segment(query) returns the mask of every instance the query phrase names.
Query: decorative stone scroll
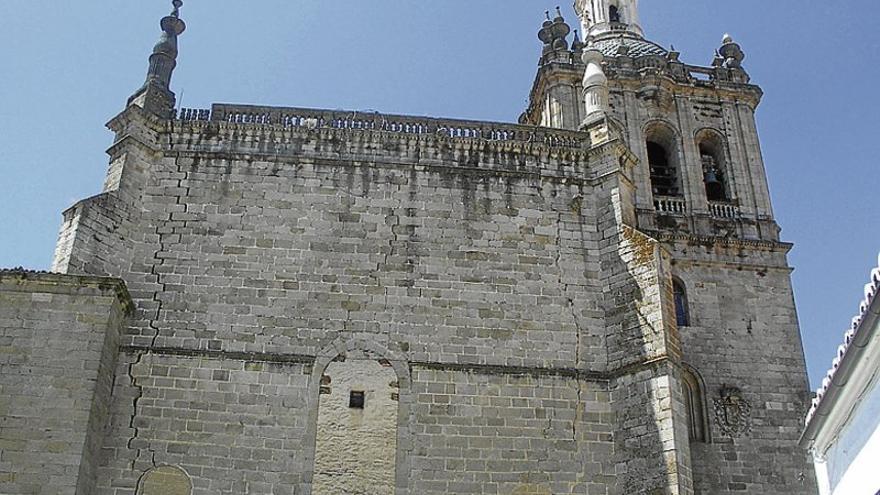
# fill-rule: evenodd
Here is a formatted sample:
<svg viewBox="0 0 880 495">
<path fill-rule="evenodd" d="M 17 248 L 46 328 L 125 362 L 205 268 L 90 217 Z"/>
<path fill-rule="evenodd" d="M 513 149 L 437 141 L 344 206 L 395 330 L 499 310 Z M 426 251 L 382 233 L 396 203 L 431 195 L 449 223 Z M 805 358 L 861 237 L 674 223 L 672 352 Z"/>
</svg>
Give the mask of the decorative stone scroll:
<svg viewBox="0 0 880 495">
<path fill-rule="evenodd" d="M 742 391 L 738 388 L 734 387 L 724 386 L 720 392 L 720 397 L 714 399 L 715 422 L 723 434 L 733 438 L 738 438 L 751 432 L 751 418 L 752 406 L 743 396 Z"/>
</svg>

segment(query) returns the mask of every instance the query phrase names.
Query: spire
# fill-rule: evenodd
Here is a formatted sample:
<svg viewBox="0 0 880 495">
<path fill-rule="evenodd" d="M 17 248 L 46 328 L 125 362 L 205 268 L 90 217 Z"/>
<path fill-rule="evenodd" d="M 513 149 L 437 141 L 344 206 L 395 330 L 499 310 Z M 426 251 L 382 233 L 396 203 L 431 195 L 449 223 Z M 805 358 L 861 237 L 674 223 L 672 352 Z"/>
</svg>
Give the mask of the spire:
<svg viewBox="0 0 880 495">
<path fill-rule="evenodd" d="M 580 37 L 577 28 L 574 31 L 574 39 L 572 43 L 572 52 L 583 52 L 584 44 Z"/>
<path fill-rule="evenodd" d="M 163 18 L 160 23 L 163 33 L 159 41 L 154 47 L 150 62 L 146 84 L 157 83 L 164 89 L 169 89 L 171 77 L 176 64 L 178 52 L 178 36 L 185 31 L 186 25 L 179 17 L 179 9 L 183 4 L 182 0 L 173 0 L 174 9 L 171 14 Z"/>
<path fill-rule="evenodd" d="M 139 106 L 163 118 L 169 118 L 173 112 L 175 100 L 175 94 L 169 89 L 172 75 L 177 63 L 178 49 L 178 37 L 186 30 L 186 24 L 180 17 L 180 9 L 183 5 L 183 0 L 172 0 L 173 11 L 161 20 L 160 25 L 163 32 L 149 59 L 149 67 L 145 83 L 129 100 L 129 105 Z"/>
</svg>

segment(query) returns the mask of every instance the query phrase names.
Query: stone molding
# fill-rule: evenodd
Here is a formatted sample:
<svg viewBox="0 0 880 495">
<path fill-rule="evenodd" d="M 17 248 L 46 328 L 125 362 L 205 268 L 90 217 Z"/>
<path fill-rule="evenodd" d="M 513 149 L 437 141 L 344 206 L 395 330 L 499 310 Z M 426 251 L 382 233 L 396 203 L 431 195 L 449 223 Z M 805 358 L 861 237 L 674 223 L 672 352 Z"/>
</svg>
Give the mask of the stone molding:
<svg viewBox="0 0 880 495">
<path fill-rule="evenodd" d="M 114 294 L 127 317 L 133 315 L 135 308 L 124 281 L 117 278 L 82 275 L 74 275 L 28 270 L 20 268 L 0 269 L 0 288 L 6 291 L 56 293 L 71 293 L 85 289 Z"/>
<path fill-rule="evenodd" d="M 689 234 L 674 234 L 656 231 L 646 231 L 649 235 L 662 242 L 670 242 L 679 241 L 703 244 L 720 245 L 731 248 L 747 248 L 755 250 L 778 252 L 782 252 L 787 253 L 794 247 L 794 243 L 748 239 L 721 237 L 704 236 Z"/>
<path fill-rule="evenodd" d="M 665 355 L 654 357 L 606 371 L 553 367 L 534 367 L 442 362 L 412 361 L 400 355 L 392 359 L 382 354 L 392 365 L 399 362 L 411 370 L 415 368 L 448 371 L 460 371 L 492 375 L 551 376 L 556 376 L 586 381 L 607 382 L 626 376 L 657 369 L 668 364 L 679 365 Z M 133 355 L 150 354 L 169 356 L 270 363 L 275 364 L 315 364 L 322 369 L 340 352 L 330 358 L 324 351 L 315 356 L 294 353 L 242 352 L 215 350 L 125 345 L 120 347 L 120 352 Z M 398 374 L 410 374 L 405 369 L 396 366 Z"/>
</svg>

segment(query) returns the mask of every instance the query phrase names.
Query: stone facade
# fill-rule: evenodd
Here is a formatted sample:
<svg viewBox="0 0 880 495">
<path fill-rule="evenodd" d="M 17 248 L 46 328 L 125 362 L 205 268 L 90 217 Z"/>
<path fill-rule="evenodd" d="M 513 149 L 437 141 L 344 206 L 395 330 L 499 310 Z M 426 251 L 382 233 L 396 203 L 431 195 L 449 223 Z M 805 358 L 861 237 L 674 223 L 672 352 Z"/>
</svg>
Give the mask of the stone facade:
<svg viewBox="0 0 880 495">
<path fill-rule="evenodd" d="M 797 428 L 807 400 L 805 373 L 785 254 L 772 214 L 752 115 L 761 93 L 738 68 L 683 66 L 673 54 L 659 55 L 633 26 L 628 35 L 644 57 L 617 47 L 593 73 L 590 115 L 582 109 L 583 50 L 611 49 L 617 39 L 597 35 L 569 47 L 562 17 L 544 23 L 545 47 L 530 106 L 519 125 L 289 108 L 218 105 L 169 117 L 168 63 L 141 91 L 164 98 L 137 98 L 109 124 L 115 137 L 104 192 L 66 211 L 53 267 L 63 282 L 77 286 L 80 275 L 117 277 L 131 294 L 133 314 L 106 331 L 114 352 L 98 378 L 114 385 L 106 405 L 79 431 L 101 454 L 83 453 L 79 493 L 307 494 L 364 493 L 425 494 L 580 494 L 810 493 L 813 485 L 805 455 L 797 449 Z M 677 171 L 678 197 L 657 197 L 647 139 L 662 140 Z M 700 160 L 704 135 L 725 174 L 725 201 L 708 202 Z M 21 467 L 0 444 L 0 479 L 11 493 L 34 493 L 18 478 Z M 183 26 L 175 8 L 152 62 L 169 59 Z M 705 439 L 694 439 L 694 408 L 705 411 Z M 699 69 L 713 77 L 707 82 L 691 74 Z"/>
</svg>

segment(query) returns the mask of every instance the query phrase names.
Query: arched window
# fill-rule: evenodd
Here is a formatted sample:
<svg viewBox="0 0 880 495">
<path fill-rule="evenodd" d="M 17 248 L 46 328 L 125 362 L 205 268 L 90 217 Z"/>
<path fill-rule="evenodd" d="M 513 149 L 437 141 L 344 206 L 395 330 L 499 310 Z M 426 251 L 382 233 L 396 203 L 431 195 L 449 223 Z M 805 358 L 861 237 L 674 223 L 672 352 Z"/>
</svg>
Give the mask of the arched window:
<svg viewBox="0 0 880 495">
<path fill-rule="evenodd" d="M 684 327 L 690 326 L 690 320 L 686 290 L 683 283 L 679 280 L 673 278 L 673 296 L 677 326 Z"/>
<path fill-rule="evenodd" d="M 620 11 L 617 5 L 612 4 L 609 8 L 609 21 L 612 23 L 621 23 L 622 21 Z"/>
<path fill-rule="evenodd" d="M 669 151 L 666 146 L 652 140 L 647 140 L 648 159 L 650 170 L 650 178 L 654 196 L 680 196 L 678 184 L 677 170 L 672 162 Z"/>
<path fill-rule="evenodd" d="M 709 443 L 709 439 L 708 426 L 705 401 L 703 390 L 702 382 L 693 370 L 685 367 L 682 372 L 682 390 L 684 403 L 687 414 L 689 433 L 689 438 L 691 442 Z"/>
</svg>

